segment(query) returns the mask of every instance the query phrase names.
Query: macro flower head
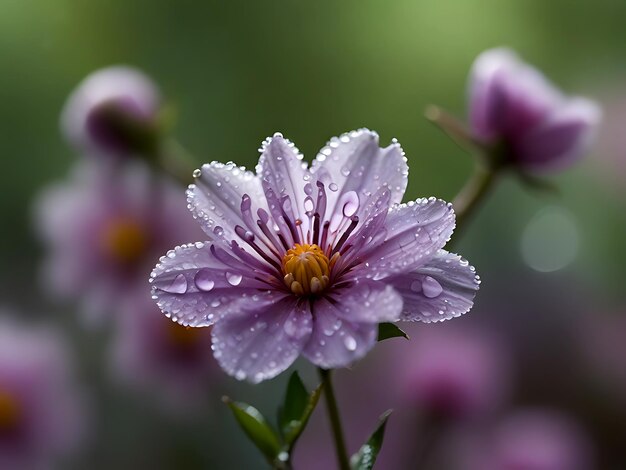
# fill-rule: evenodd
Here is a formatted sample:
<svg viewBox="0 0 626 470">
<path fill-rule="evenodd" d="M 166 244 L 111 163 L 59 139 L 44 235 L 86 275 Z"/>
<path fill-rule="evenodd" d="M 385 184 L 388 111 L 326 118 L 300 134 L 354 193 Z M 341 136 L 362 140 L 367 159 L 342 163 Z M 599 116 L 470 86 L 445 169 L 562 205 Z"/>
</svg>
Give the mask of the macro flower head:
<svg viewBox="0 0 626 470">
<path fill-rule="evenodd" d="M 376 132 L 360 129 L 330 140 L 309 168 L 296 147 L 279 133 L 263 142 L 256 174 L 232 164 L 209 163 L 194 173 L 195 183 L 188 188 L 188 206 L 208 236 L 208 241 L 179 246 L 164 255 L 151 275 L 153 297 L 167 316 L 184 325 L 200 327 L 212 325 L 213 352 L 223 369 L 237 378 L 257 382 L 273 377 L 288 368 L 300 354 L 322 369 L 344 367 L 365 355 L 376 343 L 379 323 L 401 320 L 435 322 L 458 316 L 470 310 L 479 282 L 475 269 L 459 256 L 442 250 L 454 230 L 455 218 L 451 204 L 432 198 L 401 203 L 407 183 L 408 165 L 398 142 L 380 149 Z"/>
<path fill-rule="evenodd" d="M 157 135 L 157 116 L 161 106 L 161 96 L 155 84 L 143 73 L 131 67 L 113 66 L 93 72 L 82 81 L 68 98 L 61 115 L 61 128 L 68 141 L 80 151 L 92 155 L 122 156 L 153 151 Z"/>
<path fill-rule="evenodd" d="M 562 169 L 572 163 L 590 148 L 600 117 L 600 110 L 594 102 L 580 97 L 567 97 L 552 85 L 538 70 L 523 62 L 511 51 L 502 48 L 485 51 L 475 61 L 470 74 L 469 93 L 469 118 L 471 131 L 475 139 L 486 145 L 493 146 L 502 153 L 505 164 L 513 164 L 526 171 L 537 172 Z"/>
<path fill-rule="evenodd" d="M 54 330 L 41 327 L 25 326 L 4 315 L 0 318 L 0 469 L 30 469 L 49 468 L 60 459 L 75 451 L 85 431 L 85 411 L 83 395 L 75 381 L 71 358 L 62 339 Z"/>
<path fill-rule="evenodd" d="M 77 164 L 68 180 L 54 184 L 42 191 L 37 200 L 35 210 L 35 222 L 42 240 L 48 248 L 47 258 L 43 265 L 42 282 L 48 293 L 60 298 L 79 301 L 82 312 L 88 321 L 101 321 L 106 314 L 115 313 L 138 298 L 149 298 L 145 286 L 145 276 L 163 250 L 192 236 L 198 236 L 202 232 L 184 212 L 185 200 L 178 187 L 165 178 L 152 174 L 147 166 L 138 161 L 129 161 L 126 165 L 113 168 L 100 160 L 86 159 Z"/>
</svg>

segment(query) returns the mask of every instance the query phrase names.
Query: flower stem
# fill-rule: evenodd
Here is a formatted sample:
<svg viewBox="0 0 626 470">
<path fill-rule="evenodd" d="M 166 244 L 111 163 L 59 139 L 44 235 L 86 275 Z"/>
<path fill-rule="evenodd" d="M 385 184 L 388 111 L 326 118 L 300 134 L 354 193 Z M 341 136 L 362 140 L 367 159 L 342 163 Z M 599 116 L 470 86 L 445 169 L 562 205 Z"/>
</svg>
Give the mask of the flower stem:
<svg viewBox="0 0 626 470">
<path fill-rule="evenodd" d="M 340 470 L 350 470 L 349 458 L 346 449 L 339 412 L 332 383 L 332 371 L 320 368 L 319 373 L 323 383 L 323 388 L 326 398 L 327 408 L 333 434 L 337 458 Z"/>
<path fill-rule="evenodd" d="M 457 238 L 461 229 L 465 227 L 466 221 L 471 217 L 495 183 L 498 173 L 497 169 L 486 167 L 477 163 L 473 176 L 467 182 L 453 201 L 453 205 L 456 215 L 456 230 Z"/>
</svg>

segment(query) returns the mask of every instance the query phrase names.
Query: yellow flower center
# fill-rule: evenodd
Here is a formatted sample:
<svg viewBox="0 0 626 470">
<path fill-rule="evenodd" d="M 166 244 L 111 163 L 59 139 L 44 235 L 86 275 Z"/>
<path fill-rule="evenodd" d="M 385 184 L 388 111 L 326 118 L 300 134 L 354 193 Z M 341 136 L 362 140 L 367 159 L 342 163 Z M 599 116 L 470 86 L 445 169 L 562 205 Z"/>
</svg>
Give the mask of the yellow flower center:
<svg viewBox="0 0 626 470">
<path fill-rule="evenodd" d="M 17 425 L 20 415 L 20 411 L 17 401 L 8 393 L 0 390 L 0 431 L 5 430 L 9 430 Z"/>
<path fill-rule="evenodd" d="M 334 263 L 335 259 L 329 260 L 328 258 L 319 246 L 314 244 L 296 244 L 293 248 L 287 251 L 283 258 L 282 263 L 285 283 L 295 295 L 304 295 L 317 294 L 323 291 L 328 285 L 331 268 Z"/>
<path fill-rule="evenodd" d="M 148 243 L 146 234 L 142 227 L 136 221 L 127 219 L 121 219 L 111 223 L 105 232 L 103 238 L 103 245 L 107 253 L 122 263 L 129 263 L 135 261 L 141 257 L 144 253 Z"/>
</svg>

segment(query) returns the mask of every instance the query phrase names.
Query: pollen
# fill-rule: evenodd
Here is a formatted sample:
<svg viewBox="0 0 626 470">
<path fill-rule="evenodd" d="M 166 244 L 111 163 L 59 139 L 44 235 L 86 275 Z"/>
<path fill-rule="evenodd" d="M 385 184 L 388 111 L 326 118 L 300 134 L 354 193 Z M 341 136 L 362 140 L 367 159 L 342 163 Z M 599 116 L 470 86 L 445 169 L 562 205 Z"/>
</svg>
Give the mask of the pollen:
<svg viewBox="0 0 626 470">
<path fill-rule="evenodd" d="M 306 295 L 319 294 L 328 286 L 330 279 L 330 272 L 337 257 L 334 257 L 330 260 L 319 246 L 314 244 L 296 244 L 294 247 L 287 251 L 283 258 L 282 262 L 285 284 L 295 295 Z"/>
<path fill-rule="evenodd" d="M 134 220 L 122 219 L 113 221 L 106 229 L 103 235 L 102 241 L 105 252 L 121 263 L 130 263 L 139 259 L 144 253 L 148 243 L 146 233 L 139 223 Z"/>
<path fill-rule="evenodd" d="M 1 390 L 0 391 L 0 431 L 14 428 L 18 423 L 20 416 L 20 409 L 14 397 L 10 394 Z"/>
</svg>

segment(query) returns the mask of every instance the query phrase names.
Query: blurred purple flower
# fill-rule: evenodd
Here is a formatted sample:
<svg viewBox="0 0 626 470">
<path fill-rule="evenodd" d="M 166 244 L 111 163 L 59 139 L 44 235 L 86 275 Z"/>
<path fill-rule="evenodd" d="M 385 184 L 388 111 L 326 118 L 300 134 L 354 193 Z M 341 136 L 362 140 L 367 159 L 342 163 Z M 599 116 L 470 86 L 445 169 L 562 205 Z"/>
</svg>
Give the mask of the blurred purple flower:
<svg viewBox="0 0 626 470">
<path fill-rule="evenodd" d="M 69 181 L 55 184 L 41 193 L 36 204 L 36 222 L 43 241 L 48 245 L 49 255 L 43 269 L 43 284 L 49 291 L 62 297 L 80 300 L 83 310 L 92 321 L 106 313 L 120 309 L 134 297 L 147 297 L 145 276 L 161 253 L 171 245 L 199 235 L 200 231 L 194 223 L 184 216 L 184 200 L 177 186 L 150 172 L 148 168 L 137 161 L 114 169 L 98 160 L 83 160 L 74 169 Z"/>
<path fill-rule="evenodd" d="M 493 49 L 482 53 L 475 61 L 470 75 L 469 98 L 469 117 L 472 132 L 476 139 L 490 145 L 501 146 L 508 163 L 512 163 L 527 171 L 541 171 L 561 169 L 569 165 L 588 150 L 600 118 L 600 110 L 594 102 L 578 97 L 566 97 L 550 83 L 539 71 L 524 63 L 511 51 L 504 49 Z"/>
<path fill-rule="evenodd" d="M 529 409 L 515 412 L 489 433 L 469 440 L 459 456 L 462 462 L 458 468 L 476 470 L 589 470 L 594 469 L 592 445 L 587 435 L 581 427 L 569 417 L 556 411 Z"/>
<path fill-rule="evenodd" d="M 42 328 L 27 327 L 19 325 L 7 317 L 0 317 L 0 468 L 9 470 L 47 468 L 60 458 L 66 457 L 75 450 L 84 432 L 84 403 L 74 381 L 70 358 L 61 339 L 54 331 Z"/>
<path fill-rule="evenodd" d="M 207 393 L 215 364 L 210 348 L 211 342 L 210 328 L 188 328 L 173 322 L 164 317 L 149 297 L 135 303 L 132 315 L 121 316 L 118 324 L 117 335 L 111 347 L 111 360 L 114 373 L 123 383 L 140 391 L 147 391 L 161 402 L 177 412 L 191 410 L 206 403 Z"/>
<path fill-rule="evenodd" d="M 263 143 L 256 175 L 234 165 L 214 162 L 195 172 L 196 183 L 188 188 L 188 205 L 211 241 L 180 246 L 166 254 L 151 275 L 154 297 L 165 314 L 184 326 L 213 326 L 213 351 L 223 369 L 238 379 L 260 382 L 284 371 L 301 354 L 320 368 L 343 367 L 364 356 L 376 344 L 378 323 L 398 320 L 441 321 L 461 315 L 471 308 L 479 283 L 474 269 L 461 257 L 441 250 L 453 232 L 455 218 L 451 205 L 433 198 L 400 204 L 407 182 L 408 167 L 401 147 L 396 142 L 381 150 L 377 133 L 360 129 L 333 139 L 320 152 L 309 169 L 294 145 L 277 133 Z"/>
<path fill-rule="evenodd" d="M 80 151 L 90 154 L 122 155 L 146 152 L 145 146 L 150 145 L 156 131 L 156 121 L 161 103 L 161 97 L 154 83 L 139 70 L 123 66 L 114 66 L 93 72 L 82 81 L 69 97 L 62 112 L 61 121 L 62 130 L 68 140 Z"/>
<path fill-rule="evenodd" d="M 398 351 L 398 355 L 411 357 L 411 361 L 389 361 L 393 363 L 402 363 L 402 370 L 397 373 L 400 382 L 398 387 L 402 390 L 405 402 L 410 402 L 427 415 L 447 419 L 459 419 L 475 417 L 497 409 L 506 397 L 510 383 L 510 366 L 507 352 L 499 340 L 486 332 L 477 330 L 461 329 L 446 324 L 429 329 L 421 329 L 412 334 L 411 344 Z"/>
</svg>

